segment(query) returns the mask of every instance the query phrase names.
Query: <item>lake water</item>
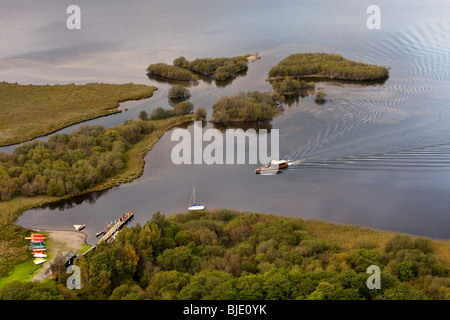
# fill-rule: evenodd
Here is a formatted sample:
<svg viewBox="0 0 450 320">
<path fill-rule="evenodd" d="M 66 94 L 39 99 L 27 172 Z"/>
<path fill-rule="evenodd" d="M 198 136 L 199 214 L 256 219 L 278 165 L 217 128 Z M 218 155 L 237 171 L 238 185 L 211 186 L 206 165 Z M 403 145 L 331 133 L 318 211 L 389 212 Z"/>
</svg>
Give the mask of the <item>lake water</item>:
<svg viewBox="0 0 450 320">
<path fill-rule="evenodd" d="M 142 83 L 159 87 L 151 99 L 121 104 L 122 113 L 86 122 L 110 127 L 137 116 L 142 109 L 150 112 L 157 107 L 170 108 L 167 95 L 170 84 L 147 78 L 145 70 L 149 63 L 169 62 L 182 55 L 188 59 L 230 56 L 259 52 L 262 59 L 249 64 L 248 70 L 228 84 L 202 81 L 191 89 L 193 105 L 206 107 L 210 119 L 213 104 L 222 96 L 244 91 L 271 91 L 271 86 L 265 80 L 271 67 L 290 54 L 301 52 L 334 52 L 348 58 L 391 67 L 389 79 L 381 83 L 365 84 L 325 81 L 317 83 L 328 94 L 326 103 L 318 106 L 311 95 L 285 105 L 283 114 L 272 120 L 269 127 L 280 130 L 280 156 L 295 157 L 298 164 L 275 176 L 254 175 L 255 164 L 205 165 L 173 165 L 170 152 L 176 143 L 171 141 L 171 131 L 167 132 L 147 155 L 144 175 L 131 183 L 57 204 L 27 211 L 17 220 L 18 224 L 28 227 L 71 230 L 73 224 L 85 224 L 89 243 L 95 243 L 95 233 L 126 210 L 135 211 L 135 222 L 145 223 L 156 210 L 166 214 L 186 211 L 193 186 L 198 200 L 208 207 L 264 212 L 366 226 L 438 238 L 450 239 L 450 20 L 450 4 L 446 1 L 376 1 L 381 10 L 381 30 L 369 30 L 366 25 L 368 1 L 186 1 L 76 1 L 81 10 L 81 30 L 68 30 L 66 9 L 71 3 L 59 1 L 42 1 L 33 5 L 28 1 L 15 1 L 3 5 L 0 14 L 0 37 L 3 43 L 0 53 L 0 80 L 27 84 L 108 82 L 113 83 Z M 69 132 L 79 125 L 60 131 Z M 205 129 L 214 127 L 208 122 Z"/>
</svg>

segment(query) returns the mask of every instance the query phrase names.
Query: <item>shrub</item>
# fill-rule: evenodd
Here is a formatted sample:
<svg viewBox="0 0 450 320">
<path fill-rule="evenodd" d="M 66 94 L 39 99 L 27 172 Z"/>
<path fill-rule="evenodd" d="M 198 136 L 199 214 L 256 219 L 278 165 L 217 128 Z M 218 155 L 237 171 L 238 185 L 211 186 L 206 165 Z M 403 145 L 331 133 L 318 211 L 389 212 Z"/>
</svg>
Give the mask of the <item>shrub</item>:
<svg viewBox="0 0 450 320">
<path fill-rule="evenodd" d="M 139 114 L 139 116 L 138 116 L 140 120 L 148 120 L 148 115 L 146 111 L 144 110 L 142 110 Z"/>
<path fill-rule="evenodd" d="M 327 95 L 321 88 L 319 91 L 318 89 L 316 93 L 315 94 L 315 101 L 319 102 L 324 101 L 324 100 Z"/>
<path fill-rule="evenodd" d="M 408 249 L 413 249 L 414 246 L 411 237 L 407 235 L 397 235 L 393 237 L 386 243 L 385 248 L 385 252 L 389 253 L 390 252 L 397 252 L 401 250 Z"/>
<path fill-rule="evenodd" d="M 163 108 L 159 107 L 155 109 L 154 109 L 151 114 L 150 119 L 153 120 L 158 120 L 165 119 L 166 117 L 166 112 Z"/>
<path fill-rule="evenodd" d="M 206 117 L 207 116 L 207 112 L 205 108 L 199 107 L 196 111 L 196 115 L 198 120 L 204 120 Z"/>
<path fill-rule="evenodd" d="M 379 265 L 381 260 L 381 256 L 379 255 L 377 251 L 373 250 L 363 249 L 358 249 L 351 254 L 350 258 L 350 262 L 353 268 L 358 272 L 365 272 L 370 265 Z"/>
<path fill-rule="evenodd" d="M 175 115 L 180 116 L 192 113 L 194 108 L 194 106 L 192 102 L 188 101 L 183 101 L 181 102 L 180 102 L 176 105 L 175 106 L 173 110 L 175 114 Z"/>
<path fill-rule="evenodd" d="M 404 261 L 399 264 L 397 269 L 399 281 L 408 281 L 414 276 L 413 265 L 410 261 Z"/>
<path fill-rule="evenodd" d="M 190 97 L 190 90 L 183 86 L 178 84 L 174 85 L 169 89 L 168 95 L 168 98 L 173 99 L 185 99 Z"/>
</svg>

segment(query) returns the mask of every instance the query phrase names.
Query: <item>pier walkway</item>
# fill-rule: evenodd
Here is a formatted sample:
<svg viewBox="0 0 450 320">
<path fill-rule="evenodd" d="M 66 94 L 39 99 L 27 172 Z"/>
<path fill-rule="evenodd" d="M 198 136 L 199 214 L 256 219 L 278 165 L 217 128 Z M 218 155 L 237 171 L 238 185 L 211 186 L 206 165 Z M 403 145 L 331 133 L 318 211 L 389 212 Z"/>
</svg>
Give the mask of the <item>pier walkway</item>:
<svg viewBox="0 0 450 320">
<path fill-rule="evenodd" d="M 88 249 L 88 250 L 81 254 L 77 256 L 77 259 L 85 255 L 96 248 L 99 244 L 105 241 L 108 243 L 112 241 L 115 237 L 118 231 L 120 231 L 123 227 L 126 224 L 134 217 L 134 213 L 132 212 L 127 212 L 122 215 L 119 219 L 115 221 L 113 225 L 99 240 L 96 245 L 94 245 Z"/>
</svg>

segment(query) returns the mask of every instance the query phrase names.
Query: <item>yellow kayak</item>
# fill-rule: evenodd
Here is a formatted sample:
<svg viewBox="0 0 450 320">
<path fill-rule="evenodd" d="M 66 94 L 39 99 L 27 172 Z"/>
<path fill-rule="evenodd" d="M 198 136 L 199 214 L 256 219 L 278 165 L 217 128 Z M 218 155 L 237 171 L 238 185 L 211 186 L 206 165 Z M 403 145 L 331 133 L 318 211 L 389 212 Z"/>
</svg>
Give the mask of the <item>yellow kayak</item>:
<svg viewBox="0 0 450 320">
<path fill-rule="evenodd" d="M 36 264 L 36 265 L 44 263 L 46 260 L 47 259 L 42 258 L 38 258 L 33 260 L 34 264 Z"/>
</svg>

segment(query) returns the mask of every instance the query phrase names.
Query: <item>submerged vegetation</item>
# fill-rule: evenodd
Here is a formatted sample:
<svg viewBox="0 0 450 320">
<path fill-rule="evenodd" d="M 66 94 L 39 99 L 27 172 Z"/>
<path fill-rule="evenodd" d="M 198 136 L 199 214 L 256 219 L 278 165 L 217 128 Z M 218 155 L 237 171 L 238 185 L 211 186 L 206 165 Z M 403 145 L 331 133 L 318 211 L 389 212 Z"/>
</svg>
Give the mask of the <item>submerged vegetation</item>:
<svg viewBox="0 0 450 320">
<path fill-rule="evenodd" d="M 325 77 L 333 79 L 348 80 L 357 80 L 362 81 L 383 79 L 387 77 L 389 72 L 385 66 L 377 66 L 355 61 L 349 60 L 343 57 L 339 54 L 315 53 L 300 53 L 291 55 L 281 61 L 269 71 L 269 80 L 274 80 L 287 77 L 304 77 L 308 76 Z"/>
<path fill-rule="evenodd" d="M 84 85 L 69 84 L 65 85 L 21 85 L 14 83 L 0 82 L 0 128 L 0 145 L 8 145 L 25 141 L 53 132 L 70 125 L 102 116 L 120 112 L 117 108 L 120 102 L 151 97 L 157 88 L 145 85 L 127 84 L 116 85 L 112 84 L 91 83 Z"/>
<path fill-rule="evenodd" d="M 220 98 L 213 106 L 213 110 L 212 121 L 218 123 L 223 123 L 233 121 L 264 121 L 270 119 L 280 113 L 278 104 L 279 96 L 276 94 L 265 92 L 262 93 L 255 91 L 245 93 L 241 92 L 233 96 L 225 96 Z"/>
<path fill-rule="evenodd" d="M 102 243 L 95 251 L 75 262 L 80 266 L 82 289 L 70 291 L 66 287 L 67 272 L 60 273 L 57 282 L 49 281 L 41 283 L 11 283 L 0 289 L 0 299 L 32 299 L 38 292 L 51 299 L 173 299 L 196 300 L 207 299 L 274 300 L 383 300 L 450 299 L 449 260 L 444 258 L 441 253 L 449 250 L 449 243 L 353 226 L 343 226 L 324 222 L 256 213 L 243 213 L 222 209 L 172 215 L 167 217 L 157 213 L 153 214 L 151 221 L 123 229 L 113 244 Z M 366 270 L 373 263 L 381 268 L 381 290 L 369 290 L 366 285 L 369 275 Z"/>
</svg>

